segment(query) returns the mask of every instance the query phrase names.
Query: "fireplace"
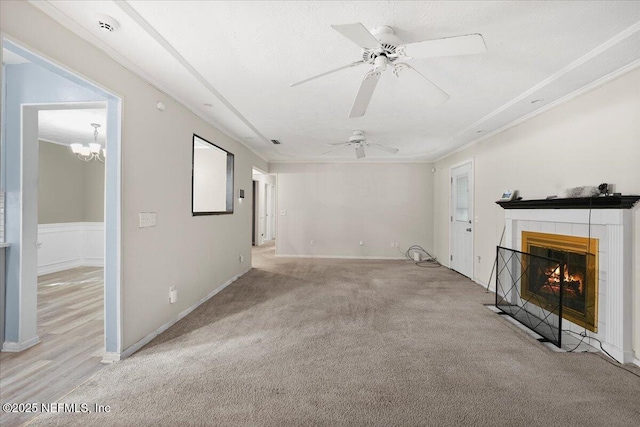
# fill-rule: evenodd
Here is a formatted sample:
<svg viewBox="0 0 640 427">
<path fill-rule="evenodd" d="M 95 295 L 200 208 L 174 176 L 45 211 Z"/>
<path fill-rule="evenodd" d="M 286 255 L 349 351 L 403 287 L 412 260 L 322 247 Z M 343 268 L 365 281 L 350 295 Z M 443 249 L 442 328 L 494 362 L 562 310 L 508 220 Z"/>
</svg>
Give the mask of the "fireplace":
<svg viewBox="0 0 640 427">
<path fill-rule="evenodd" d="M 562 317 L 593 332 L 597 332 L 598 322 L 598 239 L 593 238 L 522 231 L 522 251 L 534 255 L 558 260 L 561 264 L 539 269 L 529 269 L 529 274 L 523 277 L 521 295 L 531 302 L 548 310 L 551 304 L 557 304 L 559 298 L 561 275 L 563 280 L 561 300 L 562 304 Z"/>
<path fill-rule="evenodd" d="M 586 332 L 584 342 L 603 349 L 622 364 L 634 361 L 632 320 L 635 313 L 633 303 L 633 207 L 640 200 L 640 196 L 610 196 L 569 199 L 524 200 L 498 203 L 505 209 L 504 247 L 509 251 L 497 251 L 504 259 L 499 267 L 506 267 L 499 283 L 496 277 L 496 295 L 504 290 L 504 299 L 516 310 L 526 305 L 529 314 L 521 313 L 523 317 L 530 316 L 534 326 L 539 322 L 535 317 L 552 324 L 554 333 L 569 330 L 563 334 L 576 336 L 585 332 L 585 327 L 579 323 L 594 324 Z M 556 305 L 562 313 L 562 318 L 550 310 L 543 309 L 544 298 L 532 293 L 537 290 L 530 287 L 532 278 L 528 270 L 522 271 L 521 257 L 539 260 L 540 256 L 531 254 L 523 255 L 520 250 L 527 251 L 527 245 L 523 245 L 524 232 L 530 233 L 572 236 L 584 239 L 581 246 L 559 247 L 562 251 L 580 254 L 592 253 L 587 258 L 584 308 L 574 298 L 563 311 L 564 305 Z M 523 303 L 518 292 L 523 282 L 527 282 L 527 290 L 539 304 Z M 499 288 L 498 285 L 505 287 L 511 278 L 519 280 L 514 287 Z M 539 247 L 554 249 L 543 241 Z M 566 312 L 574 318 L 563 319 Z M 555 262 L 564 269 L 564 262 Z"/>
</svg>

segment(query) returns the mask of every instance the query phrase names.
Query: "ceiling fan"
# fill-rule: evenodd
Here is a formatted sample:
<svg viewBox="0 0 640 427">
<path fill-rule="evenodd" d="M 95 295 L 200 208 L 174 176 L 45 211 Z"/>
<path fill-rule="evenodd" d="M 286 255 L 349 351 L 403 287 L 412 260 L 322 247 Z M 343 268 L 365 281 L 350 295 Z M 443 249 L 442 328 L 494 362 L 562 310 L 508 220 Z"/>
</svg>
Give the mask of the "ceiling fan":
<svg viewBox="0 0 640 427">
<path fill-rule="evenodd" d="M 396 154 L 399 150 L 395 148 L 385 145 L 367 141 L 362 130 L 355 130 L 346 142 L 334 143 L 330 143 L 327 145 L 336 146 L 338 147 L 321 154 L 327 154 L 340 149 L 351 146 L 355 147 L 356 158 L 360 159 L 365 157 L 365 151 L 364 147 L 373 147 L 392 154 Z"/>
<path fill-rule="evenodd" d="M 306 79 L 290 85 L 292 87 L 333 73 L 345 69 L 365 64 L 373 65 L 372 69 L 365 74 L 349 114 L 350 118 L 364 116 L 381 74 L 390 65 L 393 69 L 393 74 L 397 77 L 414 91 L 421 91 L 426 101 L 433 106 L 439 105 L 449 100 L 449 95 L 405 62 L 396 62 L 402 60 L 482 53 L 487 52 L 482 34 L 472 34 L 405 44 L 395 35 L 393 29 L 388 26 L 382 26 L 375 28 L 370 32 L 360 22 L 351 24 L 332 25 L 333 29 L 337 31 L 363 49 L 361 60 L 352 63 Z"/>
</svg>

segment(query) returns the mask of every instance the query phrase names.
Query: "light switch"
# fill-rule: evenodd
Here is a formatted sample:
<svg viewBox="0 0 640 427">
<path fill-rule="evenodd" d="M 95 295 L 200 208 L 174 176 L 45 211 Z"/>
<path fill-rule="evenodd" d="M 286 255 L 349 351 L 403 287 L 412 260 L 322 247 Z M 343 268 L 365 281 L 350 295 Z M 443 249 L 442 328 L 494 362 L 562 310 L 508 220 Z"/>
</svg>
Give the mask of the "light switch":
<svg viewBox="0 0 640 427">
<path fill-rule="evenodd" d="M 139 228 L 151 227 L 155 227 L 156 225 L 156 213 L 154 212 L 141 212 L 139 215 Z"/>
</svg>

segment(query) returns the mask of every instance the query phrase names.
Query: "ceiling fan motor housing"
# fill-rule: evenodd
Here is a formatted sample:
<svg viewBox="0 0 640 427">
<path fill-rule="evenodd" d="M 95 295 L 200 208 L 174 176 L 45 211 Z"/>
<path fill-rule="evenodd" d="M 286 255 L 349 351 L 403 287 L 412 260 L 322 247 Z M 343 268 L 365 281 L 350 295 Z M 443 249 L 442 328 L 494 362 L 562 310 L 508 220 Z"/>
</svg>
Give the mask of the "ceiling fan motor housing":
<svg viewBox="0 0 640 427">
<path fill-rule="evenodd" d="M 390 45 L 395 47 L 401 45 L 402 43 L 398 37 L 394 33 L 393 29 L 388 26 L 381 26 L 374 28 L 371 32 L 382 45 Z"/>
<path fill-rule="evenodd" d="M 377 57 L 384 56 L 391 62 L 396 61 L 396 47 L 402 45 L 401 40 L 395 35 L 392 28 L 388 26 L 381 26 L 373 29 L 371 32 L 380 43 L 381 47 L 370 49 L 364 49 L 362 57 L 364 61 L 374 64 Z"/>
<path fill-rule="evenodd" d="M 361 130 L 357 130 L 352 132 L 354 133 L 348 138 L 349 143 L 353 143 L 355 144 L 360 143 L 365 140 L 364 133 L 365 132 Z"/>
</svg>

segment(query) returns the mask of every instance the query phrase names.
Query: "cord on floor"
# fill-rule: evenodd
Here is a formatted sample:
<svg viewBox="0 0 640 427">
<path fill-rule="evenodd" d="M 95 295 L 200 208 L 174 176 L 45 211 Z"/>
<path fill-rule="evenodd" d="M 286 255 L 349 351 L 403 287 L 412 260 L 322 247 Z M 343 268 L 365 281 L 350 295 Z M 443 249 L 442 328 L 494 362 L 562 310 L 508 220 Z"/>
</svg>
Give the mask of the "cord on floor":
<svg viewBox="0 0 640 427">
<path fill-rule="evenodd" d="M 418 245 L 411 245 L 405 253 L 405 257 L 410 261 L 421 267 L 433 268 L 437 268 L 441 266 L 437 259 L 428 253 L 425 249 Z M 421 261 L 415 261 L 413 254 L 416 253 L 421 253 Z"/>
<path fill-rule="evenodd" d="M 573 352 L 582 342 L 586 338 L 597 341 L 599 344 L 601 351 L 607 355 L 611 359 L 603 358 L 607 362 L 636 376 L 640 378 L 640 375 L 626 368 L 621 364 L 606 351 L 603 347 L 602 342 L 598 339 L 594 337 L 588 336 L 586 332 L 579 333 L 566 329 L 564 329 L 561 331 L 571 333 L 578 336 L 582 337 L 580 341 L 577 346 L 567 352 Z"/>
</svg>

